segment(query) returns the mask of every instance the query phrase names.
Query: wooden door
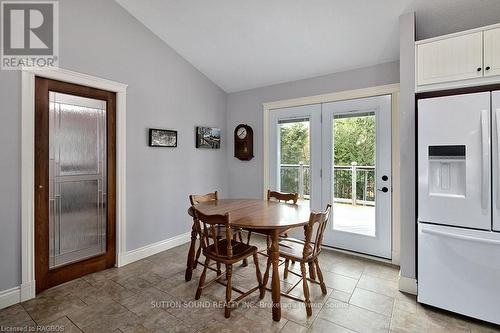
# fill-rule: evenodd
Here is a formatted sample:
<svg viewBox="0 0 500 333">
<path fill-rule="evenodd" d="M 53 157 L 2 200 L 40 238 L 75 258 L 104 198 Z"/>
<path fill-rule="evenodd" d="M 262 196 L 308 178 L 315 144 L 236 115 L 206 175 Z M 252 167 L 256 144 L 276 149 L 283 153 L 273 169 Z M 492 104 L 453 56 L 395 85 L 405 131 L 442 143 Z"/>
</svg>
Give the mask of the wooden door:
<svg viewBox="0 0 500 333">
<path fill-rule="evenodd" d="M 482 40 L 483 32 L 474 33 L 430 42 L 417 45 L 417 85 L 423 85 L 461 80 L 479 78 L 483 77 Z"/>
<path fill-rule="evenodd" d="M 489 76 L 500 75 L 500 28 L 484 31 L 484 75 Z"/>
<path fill-rule="evenodd" d="M 93 272 L 113 267 L 115 263 L 115 171 L 116 167 L 115 130 L 116 97 L 115 93 L 78 85 L 36 77 L 35 82 L 35 261 L 36 293 L 46 289 Z"/>
</svg>

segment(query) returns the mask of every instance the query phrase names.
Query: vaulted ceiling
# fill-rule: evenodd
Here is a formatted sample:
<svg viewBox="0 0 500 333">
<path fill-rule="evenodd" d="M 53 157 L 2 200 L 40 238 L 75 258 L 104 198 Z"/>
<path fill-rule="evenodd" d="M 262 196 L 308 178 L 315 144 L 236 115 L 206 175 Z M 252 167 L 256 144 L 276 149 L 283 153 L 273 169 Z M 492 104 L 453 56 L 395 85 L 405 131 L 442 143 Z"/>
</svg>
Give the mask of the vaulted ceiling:
<svg viewBox="0 0 500 333">
<path fill-rule="evenodd" d="M 399 56 L 399 42 L 398 19 L 400 14 L 415 10 L 417 17 L 417 34 L 420 39 L 500 22 L 500 0 L 116 0 L 129 12 L 194 66 L 227 92 L 231 92 L 322 75 L 397 60 Z"/>
</svg>

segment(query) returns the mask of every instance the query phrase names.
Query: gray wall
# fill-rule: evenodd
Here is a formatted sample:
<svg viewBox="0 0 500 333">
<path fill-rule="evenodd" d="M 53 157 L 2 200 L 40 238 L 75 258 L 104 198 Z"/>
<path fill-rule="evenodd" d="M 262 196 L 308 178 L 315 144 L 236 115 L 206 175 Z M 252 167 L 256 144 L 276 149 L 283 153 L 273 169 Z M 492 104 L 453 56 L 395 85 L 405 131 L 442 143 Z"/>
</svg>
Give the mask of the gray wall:
<svg viewBox="0 0 500 333">
<path fill-rule="evenodd" d="M 227 134 L 230 138 L 235 127 L 240 123 L 248 124 L 254 129 L 254 158 L 250 161 L 241 161 L 233 157 L 234 151 L 233 139 L 228 140 L 227 160 L 229 175 L 229 193 L 231 197 L 261 197 L 263 192 L 263 114 L 262 103 L 285 99 L 302 97 L 347 90 L 363 88 L 395 83 L 399 83 L 399 62 L 391 62 L 374 66 L 308 79 L 291 82 L 229 94 L 227 98 Z"/>
<path fill-rule="evenodd" d="M 401 234 L 400 251 L 400 259 L 401 275 L 410 278 L 415 278 L 415 257 L 416 253 L 415 248 L 415 137 L 415 96 L 414 92 L 415 80 L 415 17 L 414 12 L 400 16 L 400 91 L 399 120 L 400 168 L 400 230 Z"/>
<path fill-rule="evenodd" d="M 225 143 L 220 151 L 197 150 L 194 146 L 194 125 L 219 126 L 224 131 L 226 124 L 226 94 L 112 0 L 65 0 L 60 2 L 60 67 L 128 84 L 127 109 L 127 251 L 187 232 L 190 228 L 190 221 L 186 213 L 188 205 L 188 193 L 201 192 L 218 189 L 226 196 L 228 182 L 226 161 L 227 151 Z M 21 85 L 19 72 L 0 71 L 0 149 L 2 156 L 0 160 L 0 291 L 20 285 L 21 255 L 20 215 L 21 149 Z M 147 127 L 168 128 L 178 130 L 179 148 L 172 149 L 147 147 Z"/>
</svg>

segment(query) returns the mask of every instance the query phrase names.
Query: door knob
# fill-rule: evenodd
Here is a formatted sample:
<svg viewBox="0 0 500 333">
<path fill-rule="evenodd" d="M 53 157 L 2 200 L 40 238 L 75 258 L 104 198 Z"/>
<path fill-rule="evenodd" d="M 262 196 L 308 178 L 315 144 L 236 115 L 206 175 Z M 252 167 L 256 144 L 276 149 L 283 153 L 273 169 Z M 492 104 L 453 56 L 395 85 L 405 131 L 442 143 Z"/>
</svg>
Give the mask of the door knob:
<svg viewBox="0 0 500 333">
<path fill-rule="evenodd" d="M 477 68 L 477 72 L 479 72 L 483 69 L 480 67 L 479 67 Z"/>
<path fill-rule="evenodd" d="M 490 70 L 490 66 L 486 66 L 488 67 L 485 67 L 485 70 Z"/>
<path fill-rule="evenodd" d="M 383 175 L 381 179 L 384 181 L 387 181 L 388 180 L 388 176 L 387 175 Z"/>
<path fill-rule="evenodd" d="M 388 192 L 388 188 L 386 187 L 382 187 L 382 189 L 377 189 L 377 190 L 385 193 Z"/>
</svg>

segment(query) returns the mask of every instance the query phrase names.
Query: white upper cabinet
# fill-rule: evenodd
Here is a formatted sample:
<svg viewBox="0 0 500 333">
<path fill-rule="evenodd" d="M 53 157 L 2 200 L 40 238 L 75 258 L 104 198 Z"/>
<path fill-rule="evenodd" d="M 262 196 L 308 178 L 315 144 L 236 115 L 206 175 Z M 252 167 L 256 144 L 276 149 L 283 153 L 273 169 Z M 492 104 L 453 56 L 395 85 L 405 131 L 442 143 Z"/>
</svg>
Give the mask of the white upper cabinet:
<svg viewBox="0 0 500 333">
<path fill-rule="evenodd" d="M 482 77 L 483 71 L 482 38 L 482 31 L 476 33 L 458 36 L 441 40 L 434 41 L 417 45 L 417 85 L 424 85 L 445 82 L 461 80 L 478 78 Z"/>
<path fill-rule="evenodd" d="M 500 75 L 500 28 L 493 29 L 484 31 L 484 76 L 489 76 Z"/>
<path fill-rule="evenodd" d="M 494 25 L 419 41 L 416 42 L 416 74 L 416 92 L 457 88 L 464 87 L 500 83 L 500 24 Z"/>
</svg>

